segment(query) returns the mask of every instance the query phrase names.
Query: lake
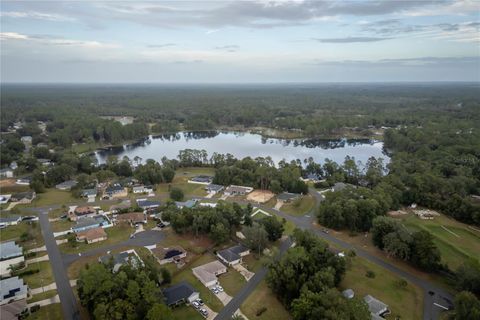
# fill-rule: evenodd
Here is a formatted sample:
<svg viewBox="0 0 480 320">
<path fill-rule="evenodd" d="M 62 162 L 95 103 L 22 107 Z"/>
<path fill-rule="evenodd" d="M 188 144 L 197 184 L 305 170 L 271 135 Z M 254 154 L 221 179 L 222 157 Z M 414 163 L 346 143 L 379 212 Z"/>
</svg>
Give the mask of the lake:
<svg viewBox="0 0 480 320">
<path fill-rule="evenodd" d="M 356 161 L 365 164 L 369 157 L 383 158 L 386 164 L 390 159 L 383 151 L 383 142 L 366 139 L 337 139 L 333 140 L 315 139 L 294 139 L 288 140 L 284 139 L 266 138 L 258 134 L 243 132 L 182 132 L 171 134 L 152 136 L 133 144 L 97 150 L 95 154 L 99 163 L 105 163 L 108 156 L 114 155 L 120 158 L 127 156 L 132 160 L 137 156 L 143 160 L 152 159 L 159 161 L 165 156 L 170 159 L 177 158 L 180 150 L 189 149 L 207 150 L 209 156 L 215 152 L 223 154 L 229 153 L 240 159 L 249 156 L 253 158 L 270 156 L 276 164 L 283 159 L 289 161 L 298 159 L 303 160 L 312 157 L 315 162 L 323 163 L 326 158 L 330 159 L 338 163 L 342 163 L 347 155 L 355 157 Z"/>
</svg>

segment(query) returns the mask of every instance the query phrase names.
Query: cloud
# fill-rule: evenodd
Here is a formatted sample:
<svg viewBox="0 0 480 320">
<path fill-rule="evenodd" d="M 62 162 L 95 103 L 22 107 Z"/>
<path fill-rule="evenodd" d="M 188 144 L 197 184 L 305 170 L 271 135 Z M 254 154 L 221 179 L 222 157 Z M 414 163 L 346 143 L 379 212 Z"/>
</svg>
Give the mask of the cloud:
<svg viewBox="0 0 480 320">
<path fill-rule="evenodd" d="M 221 30 L 219 29 L 210 29 L 212 30 L 208 30 L 204 33 L 208 35 L 211 34 L 215 33 Z"/>
<path fill-rule="evenodd" d="M 202 60 L 195 59 L 197 60 L 183 60 L 173 61 L 172 64 L 197 64 L 205 62 Z"/>
<path fill-rule="evenodd" d="M 118 48 L 119 46 L 115 44 L 108 43 L 104 43 L 97 41 L 87 41 L 83 40 L 67 39 L 50 35 L 30 35 L 22 34 L 15 32 L 0 32 L 0 40 L 5 41 L 21 41 L 34 43 L 43 45 L 56 46 L 69 46 L 91 48 Z"/>
<path fill-rule="evenodd" d="M 7 12 L 2 12 L 0 13 L 0 17 L 17 18 L 37 19 L 41 20 L 54 21 L 73 21 L 76 19 L 64 15 L 47 13 L 37 12 L 32 11 L 28 12 L 14 11 L 5 11 Z"/>
<path fill-rule="evenodd" d="M 377 37 L 346 37 L 344 38 L 314 38 L 312 39 L 323 43 L 358 43 L 373 42 L 377 42 L 392 39 L 385 37 L 381 38 Z"/>
<path fill-rule="evenodd" d="M 28 36 L 14 32 L 0 32 L 0 40 L 27 40 L 28 38 Z"/>
<path fill-rule="evenodd" d="M 175 46 L 178 44 L 172 43 L 165 43 L 163 44 L 151 44 L 146 46 L 149 48 L 163 48 Z"/>
<path fill-rule="evenodd" d="M 216 46 L 215 49 L 218 50 L 229 52 L 237 52 L 240 47 L 237 45 L 226 45 L 222 46 Z"/>
</svg>

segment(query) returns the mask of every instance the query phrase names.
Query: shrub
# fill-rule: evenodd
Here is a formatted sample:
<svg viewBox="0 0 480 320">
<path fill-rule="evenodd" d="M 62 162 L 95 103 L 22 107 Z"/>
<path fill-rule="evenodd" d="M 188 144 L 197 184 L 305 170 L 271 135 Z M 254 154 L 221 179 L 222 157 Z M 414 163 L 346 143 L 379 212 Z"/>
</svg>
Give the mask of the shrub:
<svg viewBox="0 0 480 320">
<path fill-rule="evenodd" d="M 370 270 L 369 269 L 366 273 L 366 277 L 371 278 L 375 278 L 376 275 L 374 274 L 376 273 Z"/>
<path fill-rule="evenodd" d="M 261 315 L 268 310 L 267 309 L 266 307 L 265 307 L 263 307 L 259 309 L 256 311 L 256 316 L 260 316 Z"/>
<path fill-rule="evenodd" d="M 176 201 L 182 201 L 184 197 L 184 193 L 181 189 L 174 187 L 176 188 L 172 188 L 170 192 L 170 198 Z"/>
</svg>

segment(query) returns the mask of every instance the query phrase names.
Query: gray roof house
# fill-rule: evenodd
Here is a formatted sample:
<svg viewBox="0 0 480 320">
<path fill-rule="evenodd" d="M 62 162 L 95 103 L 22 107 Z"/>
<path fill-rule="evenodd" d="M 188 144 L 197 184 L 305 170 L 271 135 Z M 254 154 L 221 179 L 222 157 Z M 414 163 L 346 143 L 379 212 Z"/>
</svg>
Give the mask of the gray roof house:
<svg viewBox="0 0 480 320">
<path fill-rule="evenodd" d="M 12 215 L 14 216 L 4 217 L 0 217 L 0 227 L 3 228 L 11 225 L 15 225 L 19 222 L 21 221 L 21 217 L 16 215 Z"/>
<path fill-rule="evenodd" d="M 190 303 L 199 298 L 199 293 L 188 283 L 182 280 L 182 282 L 167 288 L 163 290 L 163 294 L 165 298 L 165 301 L 168 306 L 173 306 L 178 305 L 184 303 Z"/>
<path fill-rule="evenodd" d="M 154 201 L 143 199 L 137 199 L 137 204 L 140 208 L 144 209 L 148 209 L 157 208 L 161 205 L 160 201 Z"/>
<path fill-rule="evenodd" d="M 191 208 L 195 206 L 197 202 L 197 200 L 191 200 L 193 199 L 182 202 L 176 201 L 175 203 L 178 209 L 179 208 Z"/>
<path fill-rule="evenodd" d="M 108 264 L 111 261 L 113 261 L 113 272 L 117 272 L 121 266 L 128 264 L 134 268 L 136 268 L 143 264 L 143 262 L 136 252 L 137 251 L 133 250 L 129 250 L 116 254 L 110 254 L 99 257 L 99 261 L 104 264 Z"/>
<path fill-rule="evenodd" d="M 24 299 L 28 296 L 28 286 L 24 284 L 23 279 L 21 279 L 17 276 L 1 280 L 0 281 L 0 305 L 4 305 L 13 301 Z"/>
<path fill-rule="evenodd" d="M 211 184 L 213 180 L 213 177 L 204 175 L 201 175 L 193 177 L 187 181 L 190 183 L 205 184 Z"/>
<path fill-rule="evenodd" d="M 217 257 L 222 261 L 228 265 L 231 266 L 235 265 L 242 262 L 242 257 L 249 254 L 250 250 L 246 247 L 242 245 L 237 245 L 217 252 Z"/>
<path fill-rule="evenodd" d="M 205 190 L 209 193 L 217 193 L 224 189 L 224 186 L 215 184 L 208 184 L 205 188 Z"/>
<path fill-rule="evenodd" d="M 0 170 L 0 177 L 10 178 L 13 177 L 14 173 L 12 169 L 10 168 L 5 168 Z"/>
<path fill-rule="evenodd" d="M 14 242 L 16 241 L 10 241 L 6 242 L 0 243 L 0 260 L 5 260 L 21 256 L 23 256 L 23 252 L 21 247 Z"/>
<path fill-rule="evenodd" d="M 363 300 L 367 303 L 370 313 L 371 313 L 373 318 L 375 318 L 375 316 L 381 316 L 389 312 L 388 307 L 386 304 L 370 295 L 366 295 Z"/>
<path fill-rule="evenodd" d="M 75 187 L 78 183 L 77 181 L 73 180 L 68 180 L 56 185 L 56 189 L 63 190 L 71 190 L 71 188 Z"/>
</svg>

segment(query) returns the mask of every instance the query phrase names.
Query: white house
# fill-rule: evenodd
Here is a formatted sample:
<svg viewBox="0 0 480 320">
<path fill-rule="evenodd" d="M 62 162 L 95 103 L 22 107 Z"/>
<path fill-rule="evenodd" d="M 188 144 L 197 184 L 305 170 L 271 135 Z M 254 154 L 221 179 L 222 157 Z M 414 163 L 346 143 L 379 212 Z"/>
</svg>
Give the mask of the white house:
<svg viewBox="0 0 480 320">
<path fill-rule="evenodd" d="M 228 196 L 240 196 L 245 195 L 253 191 L 253 188 L 249 187 L 233 185 L 232 185 L 225 189 L 224 194 Z"/>
<path fill-rule="evenodd" d="M 24 258 L 22 248 L 13 241 L 6 242 L 0 243 L 0 277 L 10 276 L 11 272 L 10 268 L 18 265 L 23 262 L 24 262 Z"/>
<path fill-rule="evenodd" d="M 153 187 L 151 186 L 146 186 L 143 185 L 139 186 L 135 186 L 132 188 L 132 192 L 135 194 L 149 193 L 153 193 Z"/>
<path fill-rule="evenodd" d="M 14 173 L 12 169 L 10 168 L 5 168 L 0 170 L 0 177 L 5 178 L 12 178 L 14 175 Z"/>
<path fill-rule="evenodd" d="M 218 282 L 217 276 L 227 272 L 227 267 L 219 261 L 212 261 L 212 262 L 193 268 L 192 271 L 196 278 L 201 282 L 207 287 L 215 286 Z"/>
<path fill-rule="evenodd" d="M 24 284 L 23 280 L 16 276 L 16 277 L 7 278 L 7 279 L 0 280 L 0 305 L 5 305 L 18 300 L 26 299 L 28 295 L 28 286 Z"/>
</svg>

